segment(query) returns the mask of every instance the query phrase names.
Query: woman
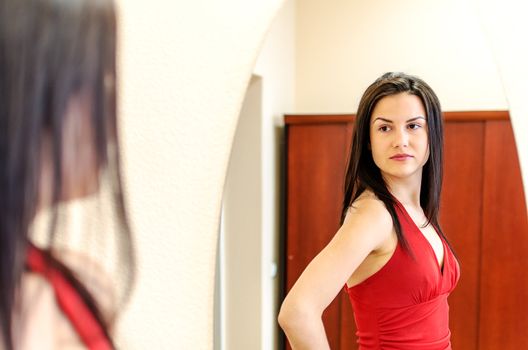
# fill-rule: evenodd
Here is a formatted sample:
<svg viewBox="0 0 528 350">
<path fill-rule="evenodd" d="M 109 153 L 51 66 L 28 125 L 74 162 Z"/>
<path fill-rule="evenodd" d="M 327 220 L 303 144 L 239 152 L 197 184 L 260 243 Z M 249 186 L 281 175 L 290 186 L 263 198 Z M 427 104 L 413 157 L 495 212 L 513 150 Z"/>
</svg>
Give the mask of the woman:
<svg viewBox="0 0 528 350">
<path fill-rule="evenodd" d="M 0 349 L 56 349 L 67 348 L 110 349 L 114 347 L 111 335 L 111 327 L 118 309 L 128 297 L 133 275 L 133 258 L 130 232 L 126 217 L 119 168 L 118 130 L 116 116 L 116 23 L 114 6 L 111 0 L 0 0 L 0 242 Z M 58 236 L 63 203 L 94 196 L 109 184 L 118 229 L 110 232 L 109 227 L 99 227 L 93 238 L 94 242 L 113 241 L 112 245 L 101 243 L 97 262 L 85 252 L 67 251 Z M 48 212 L 52 213 L 45 237 L 32 242 L 35 217 Z M 106 253 L 112 249 L 116 252 L 111 261 L 119 271 L 122 289 L 115 290 L 116 281 L 103 266 L 110 257 Z"/>
<path fill-rule="evenodd" d="M 451 349 L 447 297 L 454 288 L 459 278 L 459 266 L 452 250 L 439 225 L 438 213 L 442 179 L 443 143 L 443 126 L 439 101 L 432 89 L 420 78 L 400 73 L 386 73 L 365 90 L 358 108 L 350 157 L 347 170 L 341 226 L 331 241 L 313 260 L 301 275 L 285 299 L 279 314 L 279 322 L 294 349 L 329 349 L 321 317 L 322 313 L 344 286 L 353 306 L 360 349 Z"/>
</svg>

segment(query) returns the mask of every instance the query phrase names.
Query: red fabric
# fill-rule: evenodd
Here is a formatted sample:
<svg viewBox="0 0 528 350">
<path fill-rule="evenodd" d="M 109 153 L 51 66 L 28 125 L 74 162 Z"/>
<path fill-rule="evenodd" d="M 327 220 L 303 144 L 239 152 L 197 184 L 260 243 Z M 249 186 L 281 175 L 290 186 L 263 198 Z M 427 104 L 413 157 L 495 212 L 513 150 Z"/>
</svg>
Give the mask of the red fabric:
<svg viewBox="0 0 528 350">
<path fill-rule="evenodd" d="M 43 252 L 31 244 L 28 249 L 27 260 L 27 265 L 31 271 L 38 273 L 45 277 L 52 286 L 59 306 L 67 317 L 78 334 L 81 340 L 89 350 L 108 350 L 112 349 L 111 341 L 107 337 L 101 325 L 87 306 L 81 296 L 78 292 L 58 269 L 50 266 Z"/>
<path fill-rule="evenodd" d="M 390 260 L 376 273 L 361 283 L 351 288 L 345 287 L 353 308 L 357 330 L 359 349 L 364 350 L 370 349 L 441 350 L 451 349 L 449 323 L 449 309 L 447 298 L 458 282 L 460 274 L 460 269 L 457 261 L 446 242 L 442 239 L 444 250 L 443 268 L 440 267 L 432 247 L 401 204 L 397 202 L 396 211 L 405 237 L 414 255 L 416 260 L 398 244 Z"/>
</svg>

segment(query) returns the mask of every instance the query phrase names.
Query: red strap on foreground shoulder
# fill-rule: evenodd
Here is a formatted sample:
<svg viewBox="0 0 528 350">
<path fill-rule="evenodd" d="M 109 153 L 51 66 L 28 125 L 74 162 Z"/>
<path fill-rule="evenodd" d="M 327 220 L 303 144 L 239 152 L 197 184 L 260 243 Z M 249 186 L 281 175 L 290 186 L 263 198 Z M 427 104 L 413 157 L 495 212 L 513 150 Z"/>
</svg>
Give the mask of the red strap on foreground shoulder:
<svg viewBox="0 0 528 350">
<path fill-rule="evenodd" d="M 87 348 L 91 350 L 109 350 L 113 349 L 111 342 L 107 337 L 101 325 L 87 306 L 79 293 L 69 282 L 61 272 L 60 270 L 49 265 L 44 253 L 36 247 L 30 244 L 27 253 L 27 265 L 30 270 L 41 275 L 46 278 L 53 288 L 58 305 L 67 317 Z"/>
</svg>

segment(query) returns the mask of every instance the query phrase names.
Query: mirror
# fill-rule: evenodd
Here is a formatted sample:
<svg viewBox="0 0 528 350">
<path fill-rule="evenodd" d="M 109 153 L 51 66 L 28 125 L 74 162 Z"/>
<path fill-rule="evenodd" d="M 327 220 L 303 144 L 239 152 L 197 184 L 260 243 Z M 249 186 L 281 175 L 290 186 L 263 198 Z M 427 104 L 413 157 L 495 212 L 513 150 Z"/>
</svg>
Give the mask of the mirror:
<svg viewBox="0 0 528 350">
<path fill-rule="evenodd" d="M 283 182 L 284 132 L 283 115 L 288 113 L 329 115 L 339 113 L 354 114 L 362 91 L 382 72 L 394 70 L 416 74 L 431 84 L 439 96 L 444 111 L 509 111 L 515 135 L 528 127 L 527 123 L 516 118 L 527 110 L 507 96 L 503 87 L 508 76 L 498 68 L 489 33 L 474 2 L 411 1 L 387 3 L 340 2 L 331 5 L 322 1 L 302 2 L 286 1 L 271 27 L 260 53 L 247 92 L 234 142 L 230 167 L 237 164 L 235 156 L 247 157 L 247 164 L 233 176 L 229 171 L 224 194 L 224 214 L 220 237 L 218 271 L 224 284 L 215 300 L 217 307 L 215 349 L 232 349 L 253 348 L 272 349 L 283 348 L 276 320 L 282 285 L 281 272 L 284 266 L 280 252 L 280 236 L 283 232 L 285 207 Z M 242 221 L 239 230 L 227 228 L 228 203 L 237 194 L 245 198 L 233 218 Z M 517 137 L 518 164 L 526 164 L 528 147 L 521 147 L 522 141 Z M 453 126 L 449 137 L 453 139 L 473 132 L 469 123 L 463 130 Z M 257 85 L 261 101 L 251 103 Z M 240 248 L 229 250 L 225 243 L 230 240 Z M 247 113 L 248 104 L 255 107 L 255 111 Z M 232 262 L 231 270 L 227 268 L 229 258 Z M 528 57 L 527 50 L 522 57 Z M 486 133 L 485 127 L 479 132 Z"/>
</svg>

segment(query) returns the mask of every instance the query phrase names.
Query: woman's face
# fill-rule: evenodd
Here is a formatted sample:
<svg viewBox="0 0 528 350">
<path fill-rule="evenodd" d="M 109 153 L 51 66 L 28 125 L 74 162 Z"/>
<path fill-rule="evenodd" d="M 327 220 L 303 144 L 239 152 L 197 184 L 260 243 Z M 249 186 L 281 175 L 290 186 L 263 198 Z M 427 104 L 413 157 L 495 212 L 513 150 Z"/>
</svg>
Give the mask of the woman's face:
<svg viewBox="0 0 528 350">
<path fill-rule="evenodd" d="M 371 150 L 374 161 L 381 171 L 383 178 L 390 183 L 394 180 L 413 179 L 421 183 L 422 169 L 429 157 L 428 132 L 425 109 L 419 97 L 405 92 L 393 95 L 387 96 L 378 101 L 371 115 L 370 124 L 370 132 Z"/>
</svg>

